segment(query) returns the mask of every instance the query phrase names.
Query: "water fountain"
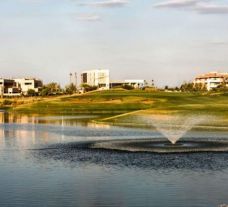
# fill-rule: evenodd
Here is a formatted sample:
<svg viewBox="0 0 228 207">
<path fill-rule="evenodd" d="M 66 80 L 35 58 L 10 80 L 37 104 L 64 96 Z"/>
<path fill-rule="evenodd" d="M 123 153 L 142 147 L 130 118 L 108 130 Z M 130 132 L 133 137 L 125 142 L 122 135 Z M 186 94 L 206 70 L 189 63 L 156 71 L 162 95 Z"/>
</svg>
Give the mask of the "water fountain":
<svg viewBox="0 0 228 207">
<path fill-rule="evenodd" d="M 144 123 L 148 126 L 153 126 L 156 130 L 162 134 L 162 137 L 155 138 L 127 140 L 119 140 L 103 141 L 92 144 L 91 148 L 104 149 L 108 149 L 125 151 L 138 152 L 145 152 L 168 153 L 193 152 L 207 152 L 216 151 L 214 152 L 228 151 L 228 140 L 222 140 L 196 137 L 190 139 L 183 136 L 195 126 L 215 119 L 214 117 L 202 115 L 183 115 L 161 114 L 157 115 L 147 114 L 138 114 L 136 118 L 139 122 Z"/>
<path fill-rule="evenodd" d="M 164 136 L 173 144 L 174 144 L 190 130 L 196 125 L 206 121 L 211 117 L 205 116 L 199 116 L 192 115 L 188 116 L 178 115 L 172 116 L 174 115 L 146 115 L 148 116 L 143 116 L 139 119 L 141 119 L 143 123 L 148 123 L 146 124 L 152 125 Z"/>
</svg>

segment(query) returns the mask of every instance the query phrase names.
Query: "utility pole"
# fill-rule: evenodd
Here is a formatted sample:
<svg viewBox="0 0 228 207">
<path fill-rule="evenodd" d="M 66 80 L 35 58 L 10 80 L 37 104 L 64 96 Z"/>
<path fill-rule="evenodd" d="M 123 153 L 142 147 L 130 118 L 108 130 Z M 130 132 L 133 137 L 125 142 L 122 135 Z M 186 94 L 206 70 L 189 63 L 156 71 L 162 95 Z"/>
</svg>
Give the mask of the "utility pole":
<svg viewBox="0 0 228 207">
<path fill-rule="evenodd" d="M 76 72 L 74 73 L 75 77 L 75 85 L 77 89 L 77 73 Z"/>
<path fill-rule="evenodd" d="M 70 84 L 72 84 L 72 73 L 69 74 L 70 78 Z"/>
</svg>

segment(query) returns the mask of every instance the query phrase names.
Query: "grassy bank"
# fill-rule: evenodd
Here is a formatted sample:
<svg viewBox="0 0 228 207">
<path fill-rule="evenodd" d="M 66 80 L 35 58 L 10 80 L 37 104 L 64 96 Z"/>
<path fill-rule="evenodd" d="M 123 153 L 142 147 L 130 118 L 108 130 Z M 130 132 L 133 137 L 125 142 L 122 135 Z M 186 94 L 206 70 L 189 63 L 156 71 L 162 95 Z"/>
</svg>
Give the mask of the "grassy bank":
<svg viewBox="0 0 228 207">
<path fill-rule="evenodd" d="M 48 98 L 11 106 L 11 110 L 18 112 L 27 113 L 54 114 L 103 114 L 116 115 L 131 112 L 138 110 L 151 110 L 158 113 L 162 111 L 182 113 L 203 113 L 220 115 L 224 116 L 228 116 L 228 96 L 224 94 L 206 94 L 184 93 L 155 92 L 150 92 L 138 90 L 127 91 L 125 90 L 112 90 L 108 91 L 98 91 L 81 95 L 66 96 L 64 97 Z"/>
</svg>

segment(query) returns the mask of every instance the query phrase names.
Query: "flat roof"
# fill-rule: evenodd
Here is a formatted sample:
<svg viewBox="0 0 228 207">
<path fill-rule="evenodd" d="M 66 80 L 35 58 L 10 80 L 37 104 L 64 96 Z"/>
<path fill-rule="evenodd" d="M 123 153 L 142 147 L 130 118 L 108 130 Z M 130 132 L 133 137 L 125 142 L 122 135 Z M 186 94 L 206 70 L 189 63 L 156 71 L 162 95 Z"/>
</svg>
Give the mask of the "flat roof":
<svg viewBox="0 0 228 207">
<path fill-rule="evenodd" d="M 90 70 L 82 71 L 81 74 L 85 73 L 94 72 L 100 72 L 104 71 L 105 72 L 109 72 L 109 70 L 107 69 L 93 69 L 95 70 Z"/>
<path fill-rule="evenodd" d="M 228 73 L 223 73 L 213 72 L 209 72 L 211 73 L 201 74 L 203 75 L 199 75 L 194 79 L 199 79 L 214 78 L 223 78 L 228 77 Z"/>
<path fill-rule="evenodd" d="M 136 80 L 132 79 L 129 79 L 131 80 L 125 80 L 125 82 L 145 82 L 145 80 L 141 79 L 136 79 L 138 80 L 134 79 Z"/>
<path fill-rule="evenodd" d="M 125 83 L 125 81 L 121 80 L 111 80 L 110 83 Z"/>
</svg>

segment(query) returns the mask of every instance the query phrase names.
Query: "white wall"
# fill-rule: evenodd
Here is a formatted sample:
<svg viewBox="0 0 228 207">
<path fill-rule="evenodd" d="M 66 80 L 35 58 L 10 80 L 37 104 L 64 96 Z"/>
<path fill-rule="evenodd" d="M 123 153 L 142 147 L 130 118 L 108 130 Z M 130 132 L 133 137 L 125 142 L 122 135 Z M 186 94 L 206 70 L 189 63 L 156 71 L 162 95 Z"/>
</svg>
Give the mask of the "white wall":
<svg viewBox="0 0 228 207">
<path fill-rule="evenodd" d="M 87 74 L 87 84 L 91 85 L 92 86 L 98 86 L 103 85 L 105 86 L 101 88 L 108 89 L 109 89 L 110 78 L 109 75 L 109 70 L 90 70 L 92 71 L 88 71 L 82 72 Z"/>
</svg>

